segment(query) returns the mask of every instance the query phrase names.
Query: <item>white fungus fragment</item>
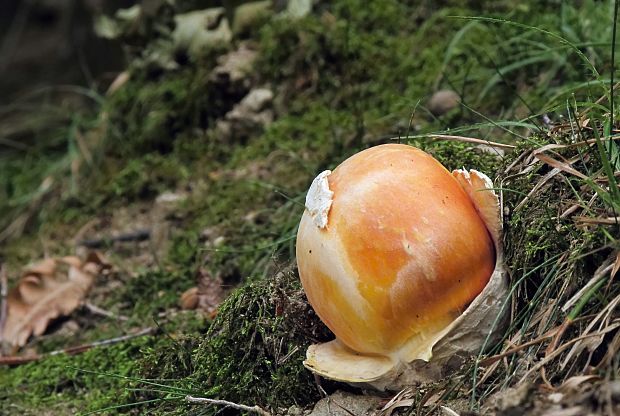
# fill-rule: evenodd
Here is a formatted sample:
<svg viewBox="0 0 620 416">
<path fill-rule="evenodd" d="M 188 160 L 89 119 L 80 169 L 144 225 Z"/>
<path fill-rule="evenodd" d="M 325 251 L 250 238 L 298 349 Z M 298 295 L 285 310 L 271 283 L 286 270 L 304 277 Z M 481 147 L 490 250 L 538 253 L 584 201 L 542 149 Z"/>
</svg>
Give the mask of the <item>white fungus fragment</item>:
<svg viewBox="0 0 620 416">
<path fill-rule="evenodd" d="M 463 176 L 471 186 L 472 182 L 471 175 L 475 176 L 479 179 L 484 183 L 486 188 L 492 192 L 494 196 L 495 195 L 493 182 L 487 175 L 481 172 L 474 169 L 471 169 L 468 171 L 464 168 L 460 169 L 457 169 L 452 172 L 459 173 L 463 175 Z"/>
<path fill-rule="evenodd" d="M 493 181 L 485 174 L 479 171 L 472 169 L 469 171 L 473 174 L 477 175 L 477 177 L 481 179 L 485 184 L 486 188 L 490 190 L 495 194 L 494 190 L 492 189 L 494 188 Z"/>
<path fill-rule="evenodd" d="M 309 213 L 315 225 L 321 229 L 326 227 L 328 222 L 328 214 L 331 207 L 334 193 L 329 189 L 329 185 L 327 177 L 331 174 L 331 170 L 325 170 L 318 175 L 313 181 L 306 196 L 305 206 Z"/>
</svg>

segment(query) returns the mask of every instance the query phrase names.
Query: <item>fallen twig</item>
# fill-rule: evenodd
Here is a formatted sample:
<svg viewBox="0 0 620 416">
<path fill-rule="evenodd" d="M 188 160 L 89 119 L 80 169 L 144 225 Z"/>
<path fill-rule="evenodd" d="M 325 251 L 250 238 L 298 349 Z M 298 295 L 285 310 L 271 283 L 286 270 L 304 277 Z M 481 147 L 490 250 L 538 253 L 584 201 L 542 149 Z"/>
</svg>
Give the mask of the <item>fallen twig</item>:
<svg viewBox="0 0 620 416">
<path fill-rule="evenodd" d="M 111 345 L 142 336 L 155 332 L 159 328 L 153 327 L 147 327 L 135 333 L 104 340 L 98 341 L 91 343 L 81 345 L 53 351 L 43 354 L 38 354 L 27 356 L 12 356 L 0 357 L 0 365 L 18 365 L 40 360 L 49 357 L 61 354 L 75 355 L 89 350 L 96 347 Z"/>
<path fill-rule="evenodd" d="M 192 403 L 207 404 L 211 404 L 224 406 L 234 408 L 234 409 L 257 413 L 264 416 L 271 416 L 271 414 L 257 405 L 254 406 L 250 406 L 239 404 L 224 400 L 220 400 L 198 397 L 187 395 L 185 398 L 186 401 Z"/>
<path fill-rule="evenodd" d="M 83 305 L 84 307 L 94 314 L 121 321 L 127 321 L 129 318 L 125 316 L 121 315 L 117 315 L 113 313 L 99 307 L 89 302 L 84 302 Z"/>
<path fill-rule="evenodd" d="M 584 224 L 607 225 L 615 225 L 620 223 L 620 217 L 607 217 L 597 218 L 589 217 L 577 216 L 572 218 L 576 223 Z"/>
<path fill-rule="evenodd" d="M 3 339 L 3 336 L 5 324 L 7 316 L 8 308 L 7 300 L 8 290 L 8 284 L 6 272 L 4 265 L 0 264 L 0 343 Z"/>
<path fill-rule="evenodd" d="M 511 150 L 516 148 L 516 146 L 502 143 L 494 142 L 482 139 L 473 138 L 469 137 L 452 135 L 436 134 L 429 134 L 424 136 L 433 139 L 445 140 L 450 141 L 456 141 L 470 143 L 484 145 L 495 148 L 505 149 L 509 149 Z M 402 137 L 405 139 L 409 137 Z"/>
<path fill-rule="evenodd" d="M 528 379 L 528 377 L 532 374 L 539 371 L 541 367 L 547 365 L 550 361 L 554 359 L 558 356 L 564 351 L 578 342 L 592 337 L 601 336 L 613 331 L 619 327 L 620 327 L 620 322 L 615 324 L 611 325 L 603 330 L 595 333 L 592 333 L 572 339 L 566 342 L 557 348 L 551 353 L 545 356 L 542 360 L 537 363 L 525 373 L 517 384 L 519 384 Z"/>
<path fill-rule="evenodd" d="M 78 241 L 76 245 L 83 246 L 89 248 L 99 248 L 103 247 L 108 246 L 115 242 L 121 242 L 142 241 L 150 239 L 151 233 L 149 229 L 143 229 L 136 231 L 122 234 L 110 237 L 103 238 L 89 239 Z"/>
<path fill-rule="evenodd" d="M 538 338 L 524 343 L 514 347 L 506 351 L 501 353 L 484 359 L 479 362 L 479 365 L 485 367 L 494 363 L 502 359 L 533 345 L 543 342 L 553 337 L 557 331 L 557 328 L 556 328 L 549 331 L 544 335 Z"/>
</svg>

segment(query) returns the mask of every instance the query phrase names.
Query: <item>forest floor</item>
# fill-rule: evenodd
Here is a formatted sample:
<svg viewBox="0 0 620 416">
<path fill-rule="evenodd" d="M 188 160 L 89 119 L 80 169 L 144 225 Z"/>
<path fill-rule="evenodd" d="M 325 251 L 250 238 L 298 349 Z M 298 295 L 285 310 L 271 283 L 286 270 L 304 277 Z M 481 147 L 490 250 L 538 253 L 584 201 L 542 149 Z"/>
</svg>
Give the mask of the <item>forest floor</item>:
<svg viewBox="0 0 620 416">
<path fill-rule="evenodd" d="M 1 297 L 2 316 L 20 320 L 20 334 L 4 331 L 0 362 L 0 413 L 10 415 L 117 414 L 236 414 L 243 410 L 218 403 L 193 403 L 186 396 L 223 400 L 277 414 L 389 414 L 611 415 L 620 413 L 620 315 L 620 284 L 614 276 L 620 264 L 618 234 L 620 152 L 615 141 L 612 66 L 614 3 L 610 1 L 554 2 L 466 1 L 259 1 L 214 8 L 197 1 L 181 5 L 161 0 L 122 11 L 97 21 L 98 35 L 123 42 L 129 65 L 106 89 L 59 86 L 24 94 L 0 108 L 0 251 L 5 288 L 20 288 Z M 450 170 L 465 167 L 488 173 L 501 197 L 506 259 L 512 282 L 503 306 L 511 318 L 499 343 L 488 346 L 450 378 L 397 392 L 371 392 L 314 377 L 302 364 L 308 345 L 334 337 L 311 310 L 300 285 L 295 264 L 295 238 L 307 188 L 316 174 L 375 144 L 405 142 L 429 152 Z"/>
</svg>

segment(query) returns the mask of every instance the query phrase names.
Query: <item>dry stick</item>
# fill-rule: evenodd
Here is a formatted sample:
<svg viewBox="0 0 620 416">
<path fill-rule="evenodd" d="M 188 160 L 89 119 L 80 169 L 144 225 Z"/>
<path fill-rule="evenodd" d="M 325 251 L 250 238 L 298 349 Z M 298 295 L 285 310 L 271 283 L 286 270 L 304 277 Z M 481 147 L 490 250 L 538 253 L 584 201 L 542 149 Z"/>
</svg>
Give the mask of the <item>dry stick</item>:
<svg viewBox="0 0 620 416">
<path fill-rule="evenodd" d="M 4 265 L 0 264 L 0 343 L 3 339 L 4 329 L 7 317 L 8 307 L 7 299 L 8 291 L 8 284 L 6 272 Z"/>
<path fill-rule="evenodd" d="M 111 312 L 101 308 L 89 302 L 83 302 L 83 306 L 92 313 L 98 315 L 113 319 L 120 321 L 126 321 L 130 319 L 125 316 L 121 315 L 117 315 Z"/>
<path fill-rule="evenodd" d="M 577 216 L 572 219 L 578 223 L 585 224 L 608 225 L 615 225 L 620 221 L 620 217 L 606 217 L 600 218 L 594 217 L 596 218 L 589 217 Z"/>
<path fill-rule="evenodd" d="M 539 371 L 539 369 L 549 363 L 553 359 L 560 355 L 562 352 L 570 347 L 574 344 L 585 339 L 593 337 L 598 336 L 604 335 L 614 330 L 620 326 L 620 324 L 616 324 L 596 333 L 592 333 L 582 336 L 573 339 L 560 346 L 550 354 L 536 364 L 530 369 L 526 373 L 520 380 L 517 384 L 519 384 L 528 378 L 532 373 Z"/>
<path fill-rule="evenodd" d="M 502 353 L 484 359 L 479 362 L 480 366 L 485 367 L 494 363 L 505 357 L 507 357 L 526 348 L 552 338 L 557 331 L 557 329 L 553 329 L 546 334 L 538 338 L 524 343 L 510 349 Z"/>
<path fill-rule="evenodd" d="M 462 136 L 449 135 L 439 134 L 429 134 L 425 136 L 432 139 L 464 142 L 478 144 L 486 145 L 491 147 L 505 149 L 515 149 L 517 146 L 502 143 L 494 142 L 486 140 L 468 137 Z"/>
<path fill-rule="evenodd" d="M 124 242 L 141 241 L 148 240 L 151 236 L 151 229 L 141 229 L 134 232 L 130 232 L 117 235 L 105 238 L 99 238 L 82 240 L 77 242 L 77 245 L 95 249 L 96 248 L 100 248 L 105 246 L 110 245 L 116 242 Z"/>
<path fill-rule="evenodd" d="M 187 395 L 185 398 L 186 401 L 192 403 L 207 404 L 211 404 L 224 406 L 229 407 L 240 410 L 257 413 L 264 416 L 271 416 L 271 414 L 265 410 L 256 405 L 254 406 L 248 406 L 231 402 L 230 401 L 213 399 L 198 397 Z"/>
<path fill-rule="evenodd" d="M 89 350 L 96 347 L 111 345 L 142 336 L 155 332 L 159 328 L 153 327 L 147 327 L 135 333 L 109 339 L 98 341 L 91 343 L 67 348 L 59 350 L 52 351 L 48 353 L 29 356 L 14 356 L 0 357 L 0 365 L 17 365 L 40 360 L 41 359 L 61 354 L 75 355 Z"/>
<path fill-rule="evenodd" d="M 562 330 L 562 325 L 551 329 L 541 336 L 533 340 L 528 341 L 522 344 L 514 346 L 514 347 L 508 350 L 493 356 L 485 358 L 478 363 L 484 367 L 491 365 L 503 358 L 507 357 L 524 349 L 533 345 L 537 344 L 554 337 L 558 332 Z M 583 317 L 573 320 L 576 321 L 582 320 L 587 317 Z"/>
</svg>

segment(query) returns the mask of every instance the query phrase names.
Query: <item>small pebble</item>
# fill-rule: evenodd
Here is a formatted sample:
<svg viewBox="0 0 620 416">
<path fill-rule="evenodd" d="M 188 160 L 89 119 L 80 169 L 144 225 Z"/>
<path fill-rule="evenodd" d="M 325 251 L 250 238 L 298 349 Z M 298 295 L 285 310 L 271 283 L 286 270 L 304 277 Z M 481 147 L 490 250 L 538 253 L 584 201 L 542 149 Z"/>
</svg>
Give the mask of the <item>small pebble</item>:
<svg viewBox="0 0 620 416">
<path fill-rule="evenodd" d="M 435 116 L 440 116 L 456 108 L 460 103 L 460 96 L 454 91 L 445 89 L 447 90 L 440 90 L 434 93 L 428 102 L 427 105 L 428 110 Z"/>
</svg>

